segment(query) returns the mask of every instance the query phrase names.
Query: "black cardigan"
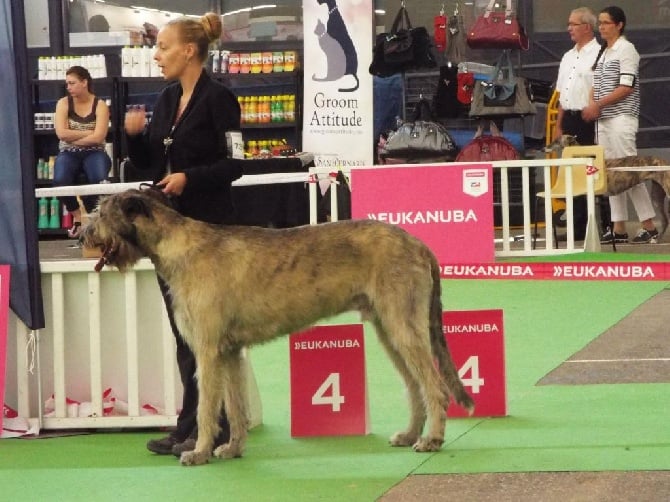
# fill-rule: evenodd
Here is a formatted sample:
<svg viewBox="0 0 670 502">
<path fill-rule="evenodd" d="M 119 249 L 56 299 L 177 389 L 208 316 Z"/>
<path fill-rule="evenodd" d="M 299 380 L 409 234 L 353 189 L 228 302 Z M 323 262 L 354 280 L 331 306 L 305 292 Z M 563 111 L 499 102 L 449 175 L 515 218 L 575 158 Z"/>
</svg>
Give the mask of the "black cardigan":
<svg viewBox="0 0 670 502">
<path fill-rule="evenodd" d="M 235 216 L 231 193 L 231 183 L 242 176 L 242 160 L 229 159 L 225 132 L 240 130 L 240 108 L 236 96 L 222 84 L 214 80 L 203 70 L 191 98 L 178 123 L 172 131 L 182 89 L 179 82 L 171 83 L 160 93 L 155 104 L 151 123 L 141 135 L 127 136 L 129 156 L 134 166 L 139 170 L 148 169 L 156 183 L 166 174 L 168 156 L 172 172 L 185 172 L 187 183 L 182 194 L 175 198 L 176 207 L 184 215 L 212 223 L 235 223 Z M 173 138 L 167 154 L 164 139 L 169 137 Z"/>
</svg>

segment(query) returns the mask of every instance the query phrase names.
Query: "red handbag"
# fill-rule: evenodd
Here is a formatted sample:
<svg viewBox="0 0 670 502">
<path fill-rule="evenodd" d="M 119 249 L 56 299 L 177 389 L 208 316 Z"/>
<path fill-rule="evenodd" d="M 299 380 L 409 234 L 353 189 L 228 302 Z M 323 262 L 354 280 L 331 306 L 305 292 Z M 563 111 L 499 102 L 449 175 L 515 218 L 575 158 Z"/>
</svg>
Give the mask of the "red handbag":
<svg viewBox="0 0 670 502">
<path fill-rule="evenodd" d="M 508 140 L 502 136 L 494 122 L 490 122 L 490 127 L 491 135 L 483 135 L 483 125 L 480 124 L 473 139 L 462 148 L 455 160 L 457 162 L 486 162 L 502 160 L 519 160 L 520 154 Z"/>
<path fill-rule="evenodd" d="M 473 95 L 473 91 L 475 83 L 474 73 L 469 72 L 457 73 L 457 98 L 459 102 L 465 105 L 470 105 L 472 101 Z"/>
<path fill-rule="evenodd" d="M 529 40 L 525 32 L 524 28 L 520 25 L 512 7 L 512 0 L 506 0 L 506 8 L 504 12 L 498 11 L 494 11 L 496 0 L 491 0 L 486 8 L 484 13 L 477 17 L 473 25 L 468 31 L 466 40 L 469 47 L 477 49 L 518 49 L 529 50 Z"/>
</svg>

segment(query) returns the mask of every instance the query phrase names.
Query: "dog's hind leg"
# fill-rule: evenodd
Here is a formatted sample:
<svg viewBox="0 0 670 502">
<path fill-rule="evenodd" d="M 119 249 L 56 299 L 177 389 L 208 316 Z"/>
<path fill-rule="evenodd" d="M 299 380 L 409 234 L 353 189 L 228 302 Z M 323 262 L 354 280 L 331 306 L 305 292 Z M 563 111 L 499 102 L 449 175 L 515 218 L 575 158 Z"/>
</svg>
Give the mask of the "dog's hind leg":
<svg viewBox="0 0 670 502">
<path fill-rule="evenodd" d="M 224 360 L 223 369 L 224 373 L 223 384 L 223 398 L 225 408 L 230 425 L 230 438 L 229 442 L 216 448 L 213 454 L 219 458 L 234 458 L 242 456 L 246 441 L 248 427 L 247 402 L 245 393 L 246 383 L 242 369 L 241 351 L 237 350 L 223 355 Z"/>
<path fill-rule="evenodd" d="M 416 327 L 409 322 L 405 322 L 395 319 L 392 330 L 386 330 L 381 326 L 377 326 L 379 337 L 399 372 L 406 382 L 411 416 L 407 429 L 394 434 L 391 439 L 391 444 L 398 446 L 407 446 L 412 445 L 415 451 L 439 451 L 444 440 L 444 431 L 446 423 L 446 408 L 448 404 L 448 396 L 445 385 L 435 366 L 429 343 L 427 321 Z M 428 432 L 427 437 L 420 437 L 427 418 Z"/>
<path fill-rule="evenodd" d="M 218 419 L 223 402 L 223 362 L 216 347 L 202 345 L 194 350 L 197 365 L 196 376 L 198 383 L 198 402 L 197 415 L 198 437 L 194 451 L 182 452 L 180 459 L 182 465 L 198 465 L 206 463 L 210 458 L 215 438 L 219 432 Z"/>
<path fill-rule="evenodd" d="M 384 331 L 379 322 L 375 322 L 374 325 L 381 343 L 392 362 L 394 366 L 401 376 L 405 383 L 410 415 L 409 424 L 405 430 L 394 433 L 391 437 L 389 441 L 392 446 L 412 446 L 418 439 L 422 433 L 426 418 L 425 411 L 425 407 L 421 395 L 421 390 L 420 386 L 413 376 L 406 364 L 402 356 L 389 341 L 388 335 Z"/>
</svg>

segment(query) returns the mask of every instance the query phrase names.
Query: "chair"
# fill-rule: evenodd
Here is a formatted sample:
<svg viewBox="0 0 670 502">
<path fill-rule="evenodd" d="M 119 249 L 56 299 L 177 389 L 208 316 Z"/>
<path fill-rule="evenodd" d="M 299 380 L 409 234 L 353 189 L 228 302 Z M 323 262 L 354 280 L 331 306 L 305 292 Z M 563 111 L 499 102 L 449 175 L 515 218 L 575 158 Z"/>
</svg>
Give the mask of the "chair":
<svg viewBox="0 0 670 502">
<path fill-rule="evenodd" d="M 555 130 L 558 124 L 559 104 L 560 92 L 554 89 L 547 105 L 545 132 L 545 146 L 549 146 L 553 141 Z M 566 205 L 565 200 L 559 199 L 552 199 L 552 209 L 554 213 L 565 210 Z M 551 184 L 555 182 L 557 174 L 557 167 L 553 167 L 551 170 Z M 556 158 L 557 154 L 555 150 L 550 150 L 545 155 L 546 158 Z"/>
<path fill-rule="evenodd" d="M 590 146 L 573 146 L 563 147 L 562 158 L 575 158 L 588 157 L 593 158 L 593 166 L 599 169 L 594 176 L 594 195 L 604 195 L 607 191 L 607 180 L 605 168 L 604 151 L 603 147 L 598 145 Z M 587 176 L 585 166 L 559 166 L 556 178 L 551 187 L 551 199 L 567 199 L 567 185 L 566 174 L 568 169 L 572 169 L 572 193 L 573 197 L 587 194 Z M 534 247 L 537 236 L 538 217 L 537 212 L 539 199 L 547 196 L 546 192 L 537 192 L 535 202 L 535 212 Z M 595 221 L 588 220 L 585 241 L 594 236 L 598 239 L 597 227 L 594 227 Z M 556 226 L 554 224 L 554 238 L 557 244 Z"/>
</svg>

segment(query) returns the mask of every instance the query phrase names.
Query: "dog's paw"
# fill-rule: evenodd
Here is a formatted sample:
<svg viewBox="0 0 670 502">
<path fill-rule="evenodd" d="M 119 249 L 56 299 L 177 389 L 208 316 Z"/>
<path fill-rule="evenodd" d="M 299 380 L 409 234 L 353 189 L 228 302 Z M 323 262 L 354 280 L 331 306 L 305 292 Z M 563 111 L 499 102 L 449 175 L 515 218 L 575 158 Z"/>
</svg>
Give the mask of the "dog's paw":
<svg viewBox="0 0 670 502">
<path fill-rule="evenodd" d="M 412 446 L 413 450 L 417 452 L 436 452 L 440 450 L 444 441 L 442 438 L 430 438 L 420 437 Z"/>
<path fill-rule="evenodd" d="M 215 457 L 223 459 L 238 458 L 242 457 L 242 450 L 237 446 L 231 443 L 227 443 L 217 447 L 213 453 Z"/>
<path fill-rule="evenodd" d="M 406 447 L 414 445 L 419 437 L 418 435 L 412 434 L 405 432 L 397 432 L 389 438 L 389 442 L 392 446 L 401 447 Z"/>
<path fill-rule="evenodd" d="M 181 453 L 180 463 L 185 466 L 200 465 L 207 463 L 209 459 L 210 455 L 205 452 L 199 452 L 195 450 Z"/>
</svg>

